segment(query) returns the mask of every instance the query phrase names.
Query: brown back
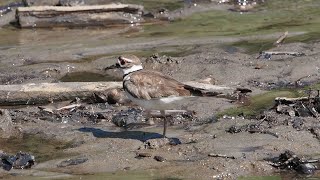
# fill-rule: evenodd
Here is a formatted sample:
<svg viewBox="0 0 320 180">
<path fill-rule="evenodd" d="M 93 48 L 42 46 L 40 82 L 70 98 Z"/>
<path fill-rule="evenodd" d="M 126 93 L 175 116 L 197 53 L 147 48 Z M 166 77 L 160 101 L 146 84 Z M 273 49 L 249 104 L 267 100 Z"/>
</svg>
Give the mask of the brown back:
<svg viewBox="0 0 320 180">
<path fill-rule="evenodd" d="M 134 72 L 128 75 L 127 76 L 124 81 L 123 84 L 126 91 L 136 98 L 147 99 L 158 98 L 172 96 L 190 96 L 191 94 L 189 90 L 185 89 L 185 85 L 179 82 L 174 79 L 159 72 L 153 71 L 143 70 L 139 70 L 141 71 Z"/>
</svg>

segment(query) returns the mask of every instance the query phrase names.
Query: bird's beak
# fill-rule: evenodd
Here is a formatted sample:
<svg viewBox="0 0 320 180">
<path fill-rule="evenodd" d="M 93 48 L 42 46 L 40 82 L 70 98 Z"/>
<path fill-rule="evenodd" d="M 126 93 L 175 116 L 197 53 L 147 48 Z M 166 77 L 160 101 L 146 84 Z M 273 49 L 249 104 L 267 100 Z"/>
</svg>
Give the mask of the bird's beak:
<svg viewBox="0 0 320 180">
<path fill-rule="evenodd" d="M 115 69 L 120 68 L 120 67 L 119 63 L 115 63 L 117 64 L 114 64 L 105 68 L 104 70 Z"/>
</svg>

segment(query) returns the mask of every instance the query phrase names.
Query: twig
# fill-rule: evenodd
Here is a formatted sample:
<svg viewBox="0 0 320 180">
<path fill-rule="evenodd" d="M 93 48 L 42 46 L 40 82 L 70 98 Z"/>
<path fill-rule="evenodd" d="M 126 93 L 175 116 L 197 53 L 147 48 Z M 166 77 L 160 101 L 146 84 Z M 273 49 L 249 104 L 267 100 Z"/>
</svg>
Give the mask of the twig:
<svg viewBox="0 0 320 180">
<path fill-rule="evenodd" d="M 53 113 L 54 113 L 53 110 L 53 109 L 45 107 L 38 106 L 39 109 L 46 112 Z"/>
<path fill-rule="evenodd" d="M 66 110 L 70 110 L 81 107 L 82 106 L 84 105 L 81 104 L 73 104 L 69 105 L 56 109 L 57 111 Z"/>
<path fill-rule="evenodd" d="M 271 55 L 284 55 L 299 56 L 305 56 L 305 53 L 297 52 L 293 52 L 277 51 L 262 51 L 257 58 L 258 59 L 262 56 L 266 59 L 271 59 Z"/>
<path fill-rule="evenodd" d="M 275 133 L 265 130 L 256 130 L 258 129 L 250 130 L 249 128 L 248 132 L 251 133 L 256 133 L 267 134 L 273 136 L 277 138 L 279 138 L 279 136 Z"/>
<path fill-rule="evenodd" d="M 317 111 L 316 111 L 314 107 L 310 107 L 310 105 L 309 105 L 305 107 L 307 108 L 306 109 L 310 112 L 313 117 L 318 118 L 318 116 L 319 116 Z"/>
<path fill-rule="evenodd" d="M 211 157 L 219 157 L 233 159 L 237 159 L 233 156 L 229 156 L 220 154 L 209 153 L 208 156 Z"/>
<path fill-rule="evenodd" d="M 166 115 L 180 114 L 187 113 L 194 114 L 194 113 L 193 111 L 183 110 L 166 110 Z M 160 112 L 161 111 L 151 110 L 150 112 L 150 116 L 155 117 L 162 117 L 162 116 Z"/>
<path fill-rule="evenodd" d="M 279 51 L 263 51 L 261 52 L 265 54 L 276 55 L 285 55 L 300 56 L 304 56 L 305 54 L 306 53 L 297 52 L 293 52 Z"/>
<path fill-rule="evenodd" d="M 255 125 L 258 127 L 267 119 L 267 118 L 266 114 L 260 121 L 260 122 Z"/>
<path fill-rule="evenodd" d="M 282 34 L 274 44 L 275 45 L 279 46 L 284 40 L 287 36 L 288 35 L 288 31 L 286 31 L 283 35 Z"/>
<path fill-rule="evenodd" d="M 320 159 L 312 159 L 308 160 L 301 160 L 301 163 L 316 163 L 320 162 Z"/>
</svg>

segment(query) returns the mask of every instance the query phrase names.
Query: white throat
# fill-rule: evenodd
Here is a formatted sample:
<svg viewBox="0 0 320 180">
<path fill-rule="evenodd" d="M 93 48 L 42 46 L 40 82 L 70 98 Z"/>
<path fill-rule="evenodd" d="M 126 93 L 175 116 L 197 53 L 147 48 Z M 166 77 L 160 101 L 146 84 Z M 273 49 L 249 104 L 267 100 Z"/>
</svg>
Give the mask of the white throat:
<svg viewBox="0 0 320 180">
<path fill-rule="evenodd" d="M 126 69 L 122 69 L 125 76 L 126 75 L 130 73 L 133 72 L 140 70 L 144 69 L 143 68 L 143 66 L 141 65 L 134 65 L 131 67 Z"/>
</svg>

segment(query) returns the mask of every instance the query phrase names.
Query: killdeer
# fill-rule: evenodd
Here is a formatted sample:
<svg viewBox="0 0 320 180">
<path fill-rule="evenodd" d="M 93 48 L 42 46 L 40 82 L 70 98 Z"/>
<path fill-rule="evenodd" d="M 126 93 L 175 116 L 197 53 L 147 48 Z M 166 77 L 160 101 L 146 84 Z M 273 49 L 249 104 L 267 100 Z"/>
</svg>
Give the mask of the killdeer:
<svg viewBox="0 0 320 180">
<path fill-rule="evenodd" d="M 148 110 L 160 110 L 161 114 L 164 118 L 163 138 L 166 136 L 167 125 L 166 114 L 165 110 L 171 110 L 176 109 L 184 103 L 182 102 L 186 99 L 194 98 L 198 96 L 215 96 L 218 94 L 211 94 L 211 92 L 205 92 L 205 90 L 189 86 L 159 72 L 147 70 L 144 70 L 142 64 L 140 60 L 137 56 L 133 55 L 123 55 L 118 58 L 116 66 L 122 69 L 123 73 L 123 87 L 129 99 L 134 103 Z"/>
</svg>

